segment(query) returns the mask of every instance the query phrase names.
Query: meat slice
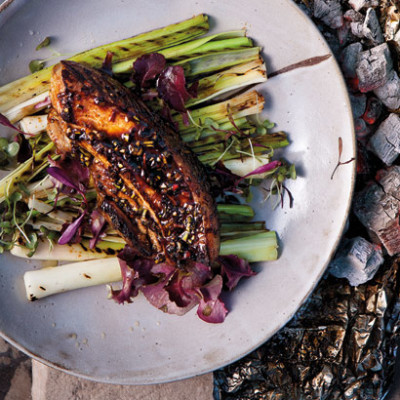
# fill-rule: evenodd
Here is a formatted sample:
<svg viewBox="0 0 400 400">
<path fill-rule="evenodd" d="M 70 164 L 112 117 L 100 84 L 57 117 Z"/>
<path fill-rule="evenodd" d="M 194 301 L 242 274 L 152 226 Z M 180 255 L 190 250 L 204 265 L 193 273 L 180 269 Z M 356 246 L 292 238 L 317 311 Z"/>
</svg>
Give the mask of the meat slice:
<svg viewBox="0 0 400 400">
<path fill-rule="evenodd" d="M 184 144 L 176 131 L 156 114 L 151 112 L 141 100 L 132 94 L 129 90 L 106 74 L 87 66 L 69 61 L 63 61 L 53 68 L 51 84 L 51 99 L 53 108 L 49 115 L 49 134 L 59 152 L 75 155 L 89 168 L 97 189 L 99 208 L 111 224 L 142 257 L 152 257 L 156 262 L 165 261 L 179 265 L 183 265 L 190 260 L 211 264 L 219 254 L 219 229 L 215 202 L 211 195 L 206 172 L 196 157 Z"/>
</svg>

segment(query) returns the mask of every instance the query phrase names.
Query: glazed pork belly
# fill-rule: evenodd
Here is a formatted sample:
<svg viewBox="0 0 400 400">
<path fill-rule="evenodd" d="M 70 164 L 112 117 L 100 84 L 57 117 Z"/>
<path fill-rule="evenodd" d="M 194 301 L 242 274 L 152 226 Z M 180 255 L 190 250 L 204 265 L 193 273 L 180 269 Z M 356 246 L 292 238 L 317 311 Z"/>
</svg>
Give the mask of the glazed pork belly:
<svg viewBox="0 0 400 400">
<path fill-rule="evenodd" d="M 172 126 L 151 110 L 127 88 L 105 73 L 82 64 L 69 61 L 62 61 L 54 67 L 51 82 L 51 96 L 52 108 L 48 117 L 48 133 L 60 153 L 78 158 L 89 169 L 97 191 L 98 208 L 109 222 L 135 251 L 139 257 L 150 258 L 157 262 L 166 262 L 183 267 L 192 261 L 212 264 L 219 252 L 219 229 L 215 202 L 210 193 L 210 184 L 203 166 L 192 152 L 188 149 Z"/>
</svg>

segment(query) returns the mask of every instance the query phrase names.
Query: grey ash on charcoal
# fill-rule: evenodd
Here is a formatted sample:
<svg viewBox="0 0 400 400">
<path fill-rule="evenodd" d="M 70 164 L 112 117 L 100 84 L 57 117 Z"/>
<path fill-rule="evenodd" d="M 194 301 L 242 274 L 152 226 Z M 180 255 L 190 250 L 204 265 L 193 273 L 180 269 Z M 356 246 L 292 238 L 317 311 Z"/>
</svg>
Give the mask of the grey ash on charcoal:
<svg viewBox="0 0 400 400">
<path fill-rule="evenodd" d="M 358 148 L 356 189 L 352 210 L 349 218 L 350 222 L 345 241 L 359 243 L 359 233 L 377 250 L 388 256 L 400 255 L 400 227 L 399 222 L 400 200 L 400 190 L 397 184 L 400 178 L 400 91 L 399 65 L 400 53 L 400 4 L 390 1 L 354 0 L 345 1 L 335 0 L 316 0 L 302 2 L 309 16 L 313 18 L 328 41 L 337 58 L 346 81 L 352 106 Z M 352 261 L 351 245 L 343 245 L 338 252 L 337 260 L 332 263 L 336 270 L 341 262 L 343 269 L 350 269 Z M 360 259 L 367 260 L 368 246 L 359 246 L 367 252 Z M 344 248 L 348 252 L 347 256 L 343 254 Z"/>
<path fill-rule="evenodd" d="M 376 400 L 385 398 L 392 383 L 400 329 L 399 261 L 400 251 L 400 86 L 399 71 L 400 49 L 400 3 L 394 0 L 295 0 L 301 9 L 311 18 L 323 35 L 340 65 L 351 99 L 357 143 L 357 172 L 354 198 L 344 236 L 325 276 L 309 299 L 287 326 L 249 356 L 215 373 L 215 398 L 219 400 L 296 398 L 341 400 L 345 398 L 349 400 L 367 399 Z"/>
</svg>

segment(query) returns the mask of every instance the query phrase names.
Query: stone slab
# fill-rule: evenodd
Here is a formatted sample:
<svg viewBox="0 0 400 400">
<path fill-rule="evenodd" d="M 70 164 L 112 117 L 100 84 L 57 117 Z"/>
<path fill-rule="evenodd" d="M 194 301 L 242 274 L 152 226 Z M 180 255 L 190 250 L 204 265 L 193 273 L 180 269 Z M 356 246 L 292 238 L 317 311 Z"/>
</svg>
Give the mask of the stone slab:
<svg viewBox="0 0 400 400">
<path fill-rule="evenodd" d="M 79 399 L 90 400 L 108 400 L 112 399 L 121 400 L 185 400 L 189 399 L 198 400 L 213 400 L 213 377 L 212 373 L 176 382 L 162 384 L 142 386 L 135 386 L 113 385 L 93 382 L 80 378 L 75 377 L 49 367 L 37 361 L 32 361 L 32 400 L 75 400 Z"/>
<path fill-rule="evenodd" d="M 31 391 L 31 362 L 28 357 L 0 338 L 0 399 L 5 400 L 29 400 Z"/>
</svg>

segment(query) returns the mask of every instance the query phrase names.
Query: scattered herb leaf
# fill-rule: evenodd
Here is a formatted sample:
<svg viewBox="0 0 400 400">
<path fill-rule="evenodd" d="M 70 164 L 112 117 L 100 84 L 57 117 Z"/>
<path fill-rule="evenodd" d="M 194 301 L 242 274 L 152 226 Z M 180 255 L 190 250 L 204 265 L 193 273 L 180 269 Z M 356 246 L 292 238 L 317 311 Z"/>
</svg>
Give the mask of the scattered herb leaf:
<svg viewBox="0 0 400 400">
<path fill-rule="evenodd" d="M 51 43 L 51 39 L 50 37 L 46 37 L 42 42 L 37 45 L 36 50 L 37 51 L 41 49 L 50 45 Z"/>
</svg>

